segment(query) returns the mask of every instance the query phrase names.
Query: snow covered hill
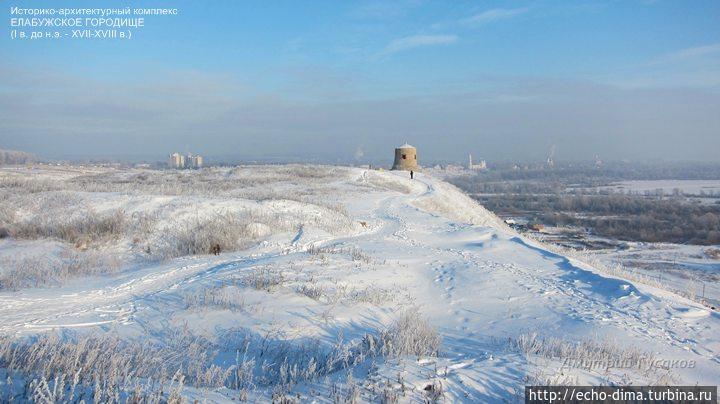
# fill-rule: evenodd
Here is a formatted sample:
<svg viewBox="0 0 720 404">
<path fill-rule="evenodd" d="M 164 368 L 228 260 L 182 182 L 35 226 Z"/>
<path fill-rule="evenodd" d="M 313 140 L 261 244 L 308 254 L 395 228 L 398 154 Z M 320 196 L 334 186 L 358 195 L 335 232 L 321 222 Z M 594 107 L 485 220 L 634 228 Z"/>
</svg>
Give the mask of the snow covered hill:
<svg viewBox="0 0 720 404">
<path fill-rule="evenodd" d="M 669 292 L 608 275 L 514 233 L 495 216 L 449 184 L 420 173 L 411 181 L 404 173 L 317 166 L 265 166 L 183 172 L 36 167 L 0 169 L 1 196 L 0 224 L 12 235 L 0 241 L 0 392 L 0 400 L 26 394 L 62 394 L 74 396 L 101 394 L 108 401 L 140 396 L 158 400 L 161 386 L 164 395 L 220 401 L 240 398 L 263 401 L 281 397 L 303 401 L 416 401 L 444 397 L 452 402 L 521 401 L 524 384 L 712 384 L 720 380 L 720 315 L 710 309 Z M 48 229 L 79 222 L 89 211 L 103 219 L 80 227 L 108 236 L 100 243 Z M 66 267 L 61 278 L 54 273 L 69 257 L 97 258 L 81 271 Z M 210 255 L 203 234 L 223 245 L 220 255 Z M 29 282 L 22 273 L 58 278 Z M 120 215 L 117 226 L 108 224 L 108 214 Z M 45 269 L 40 262 L 57 262 Z"/>
</svg>

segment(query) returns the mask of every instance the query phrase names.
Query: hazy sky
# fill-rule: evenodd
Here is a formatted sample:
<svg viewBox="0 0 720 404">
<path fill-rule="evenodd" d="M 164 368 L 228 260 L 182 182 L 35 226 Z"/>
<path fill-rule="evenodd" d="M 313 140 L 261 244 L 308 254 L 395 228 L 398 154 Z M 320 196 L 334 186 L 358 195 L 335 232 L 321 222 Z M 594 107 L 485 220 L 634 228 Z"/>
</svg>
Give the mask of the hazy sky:
<svg viewBox="0 0 720 404">
<path fill-rule="evenodd" d="M 468 152 L 487 159 L 542 159 L 553 144 L 559 160 L 634 158 L 647 159 L 720 160 L 720 1 L 707 1 L 441 1 L 183 1 L 4 1 L 0 54 L 0 147 L 33 152 L 45 157 L 129 157 L 160 158 L 174 150 L 248 158 L 280 157 L 329 160 L 391 160 L 393 147 L 406 141 L 419 147 L 420 160 L 464 160 Z M 101 5 L 105 7 L 178 7 L 179 16 L 149 16 L 131 40 L 11 40 L 9 23 L 11 7 L 80 7 Z"/>
</svg>

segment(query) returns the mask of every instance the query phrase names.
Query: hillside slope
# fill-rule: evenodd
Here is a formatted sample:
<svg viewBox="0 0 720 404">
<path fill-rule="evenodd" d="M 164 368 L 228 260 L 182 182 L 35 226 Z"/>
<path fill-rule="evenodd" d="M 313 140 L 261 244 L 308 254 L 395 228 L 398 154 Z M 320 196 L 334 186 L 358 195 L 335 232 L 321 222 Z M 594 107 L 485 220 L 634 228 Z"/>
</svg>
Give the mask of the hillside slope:
<svg viewBox="0 0 720 404">
<path fill-rule="evenodd" d="M 402 400 L 417 400 L 436 392 L 454 401 L 511 401 L 522 397 L 522 386 L 531 383 L 713 384 L 720 378 L 720 315 L 695 303 L 665 291 L 601 274 L 589 266 L 554 253 L 508 229 L 499 219 L 451 185 L 419 173 L 413 181 L 402 173 L 343 168 L 323 180 L 325 204 L 283 199 L 283 193 L 304 187 L 289 168 L 263 168 L 285 182 L 269 186 L 276 194 L 256 202 L 246 197 L 169 196 L 151 192 L 105 192 L 94 188 L 81 195 L 82 203 L 101 209 L 122 209 L 127 214 L 153 211 L 160 221 L 150 239 L 157 242 L 191 205 L 190 216 L 212 209 L 232 210 L 244 206 L 271 213 L 275 219 L 291 216 L 304 225 L 252 233 L 261 241 L 241 251 L 157 260 L 134 261 L 115 274 L 75 279 L 54 287 L 0 291 L 0 332 L 8 345 L 37 334 L 61 330 L 68 340 L 111 333 L 123 341 L 151 340 L 161 342 L 190 334 L 196 347 L 207 347 L 203 360 L 222 369 L 246 369 L 241 384 L 238 376 L 212 376 L 212 383 L 188 376 L 180 392 L 186 396 L 229 401 L 241 392 L 252 399 L 281 394 L 324 401 L 356 395 L 364 400 L 397 396 Z M 379 354 L 367 349 L 369 335 L 393 335 L 397 346 L 401 326 L 428 338 L 411 343 L 424 344 L 416 350 Z M 0 257 L 39 249 L 51 254 L 48 241 L 0 240 Z M 307 371 L 310 358 L 326 358 L 342 346 L 344 359 L 301 376 L 292 373 L 293 366 Z M 340 226 L 336 211 L 325 207 L 329 203 L 342 205 L 350 222 Z M 133 256 L 128 242 L 115 247 L 119 256 Z M 0 387 L 8 391 L 20 388 L 8 386 L 1 376 Z M 432 331 L 436 330 L 442 341 L 436 347 Z M 15 213 L 29 217 L 36 213 L 29 210 Z M 18 381 L 29 378 L 18 372 Z"/>
</svg>

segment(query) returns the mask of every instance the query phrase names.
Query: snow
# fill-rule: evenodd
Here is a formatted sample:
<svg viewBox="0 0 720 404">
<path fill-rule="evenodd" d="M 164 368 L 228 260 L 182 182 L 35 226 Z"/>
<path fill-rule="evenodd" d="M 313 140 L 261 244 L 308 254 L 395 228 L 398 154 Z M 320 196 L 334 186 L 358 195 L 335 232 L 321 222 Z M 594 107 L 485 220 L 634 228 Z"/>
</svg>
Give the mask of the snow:
<svg viewBox="0 0 720 404">
<path fill-rule="evenodd" d="M 673 289 L 691 291 L 700 298 L 704 298 L 716 304 L 720 301 L 720 260 L 707 255 L 707 251 L 720 248 L 720 246 L 703 246 L 660 243 L 625 242 L 622 249 L 612 249 L 600 250 L 595 253 L 610 264 L 620 263 L 650 277 L 658 279 Z"/>
<path fill-rule="evenodd" d="M 348 168 L 332 180 L 333 197 L 345 206 L 355 225 L 335 234 L 309 225 L 294 231 L 270 234 L 266 228 L 257 230 L 265 236 L 264 241 L 244 251 L 142 263 L 115 275 L 71 281 L 59 287 L 0 292 L 0 335 L 20 337 L 53 330 L 114 331 L 129 339 L 163 334 L 170 324 L 181 325 L 211 340 L 222 340 L 228 332 L 239 328 L 289 341 L 312 338 L 330 345 L 340 332 L 346 341 L 361 339 L 366 333 L 387 327 L 402 310 L 415 307 L 438 331 L 443 340 L 438 357 L 383 358 L 353 367 L 352 373 L 367 400 L 384 389 L 414 400 L 426 393 L 426 386 L 439 383 L 450 402 L 490 402 L 516 399 L 528 381 L 566 380 L 592 384 L 618 382 L 629 376 L 637 384 L 657 382 L 656 375 L 627 369 L 602 370 L 566 369 L 560 380 L 560 360 L 512 351 L 506 343 L 532 333 L 576 343 L 594 339 L 610 341 L 619 349 L 642 349 L 664 360 L 693 360 L 694 367 L 670 369 L 674 379 L 688 385 L 715 384 L 720 378 L 720 315 L 706 307 L 666 291 L 601 274 L 588 265 L 551 252 L 539 242 L 524 238 L 452 185 L 419 172 L 412 181 L 401 173 Z M 165 223 L 212 208 L 230 209 L 248 205 L 299 217 L 328 215 L 317 204 L 278 200 L 257 202 L 244 199 L 150 195 L 126 195 L 96 192 L 83 196 L 83 202 L 104 209 L 124 208 L 127 212 L 158 211 Z M 233 285 L 221 292 L 243 296 L 239 310 L 219 306 L 189 307 L 187 297 L 219 285 Z M 329 401 L 330 383 L 345 383 L 345 371 L 295 385 L 292 392 L 310 400 Z M 264 267 L 281 272 L 283 281 L 269 290 L 249 288 L 237 281 Z M 5 240 L 0 245 L 0 254 L 32 248 L 54 248 L 52 243 Z M 212 397 L 212 401 L 231 400 L 232 393 L 224 388 L 205 390 L 186 387 L 188 397 Z M 297 292 L 301 286 L 320 288 L 324 292 L 316 299 Z M 369 255 L 369 261 L 351 258 L 351 248 Z M 269 397 L 273 389 L 253 391 L 254 397 Z M 318 254 L 307 253 L 310 247 L 324 249 Z M 283 166 L 272 170 L 282 179 Z"/>
</svg>

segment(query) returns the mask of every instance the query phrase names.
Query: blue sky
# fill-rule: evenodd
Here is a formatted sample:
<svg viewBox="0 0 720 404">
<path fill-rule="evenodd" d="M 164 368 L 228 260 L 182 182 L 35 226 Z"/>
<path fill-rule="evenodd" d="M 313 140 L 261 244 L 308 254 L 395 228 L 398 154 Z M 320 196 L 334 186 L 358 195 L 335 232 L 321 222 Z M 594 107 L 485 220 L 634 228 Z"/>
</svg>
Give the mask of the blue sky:
<svg viewBox="0 0 720 404">
<path fill-rule="evenodd" d="M 53 157 L 75 155 L 93 156 L 163 155 L 171 149 L 256 158 L 273 154 L 282 157 L 344 159 L 362 150 L 367 159 L 381 160 L 389 147 L 405 141 L 416 143 L 427 160 L 460 160 L 470 150 L 489 159 L 540 159 L 554 143 L 561 159 L 586 159 L 598 154 L 613 158 L 717 160 L 707 147 L 720 148 L 720 1 L 536 1 L 520 2 L 411 0 L 343 2 L 331 1 L 101 2 L 107 6 L 178 7 L 179 16 L 150 16 L 132 40 L 12 40 L 5 25 L 0 45 L 2 76 L 0 83 L 0 147 L 24 149 Z M 2 1 L 8 21 L 10 7 L 81 7 L 99 2 L 63 1 Z"/>
</svg>

